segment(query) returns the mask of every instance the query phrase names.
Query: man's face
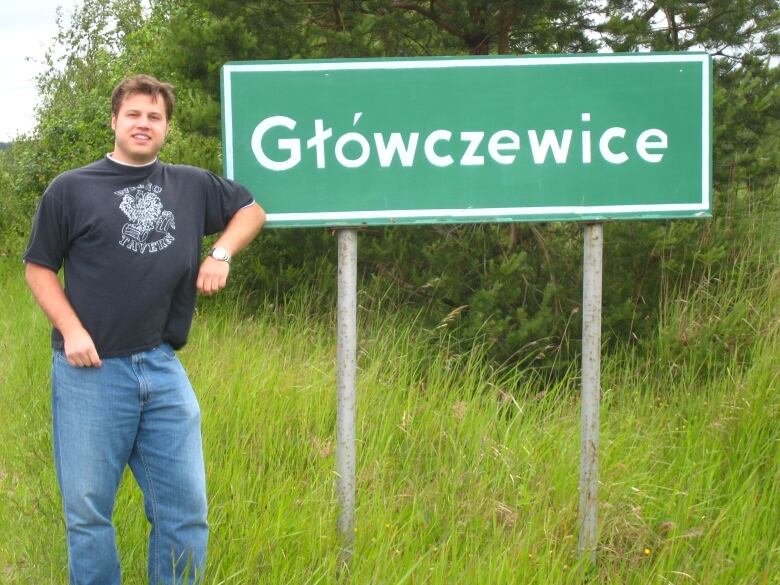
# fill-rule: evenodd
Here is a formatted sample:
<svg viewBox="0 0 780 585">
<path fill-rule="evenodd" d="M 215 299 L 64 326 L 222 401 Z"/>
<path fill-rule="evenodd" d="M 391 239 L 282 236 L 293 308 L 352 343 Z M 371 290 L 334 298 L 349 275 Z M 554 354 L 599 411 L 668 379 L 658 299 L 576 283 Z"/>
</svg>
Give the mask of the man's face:
<svg viewBox="0 0 780 585">
<path fill-rule="evenodd" d="M 155 100 L 152 96 L 141 93 L 132 93 L 124 99 L 117 114 L 112 116 L 111 125 L 115 133 L 115 144 L 112 158 L 120 162 L 138 165 L 148 163 L 154 160 L 162 147 L 168 131 L 168 122 L 166 116 L 164 99 L 160 98 Z"/>
</svg>

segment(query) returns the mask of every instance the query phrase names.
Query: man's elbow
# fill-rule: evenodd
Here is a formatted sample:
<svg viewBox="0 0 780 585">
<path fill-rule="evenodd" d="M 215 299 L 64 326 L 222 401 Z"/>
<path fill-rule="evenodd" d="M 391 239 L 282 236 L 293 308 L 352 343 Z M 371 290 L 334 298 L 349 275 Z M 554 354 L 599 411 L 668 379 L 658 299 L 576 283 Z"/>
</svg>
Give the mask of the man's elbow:
<svg viewBox="0 0 780 585">
<path fill-rule="evenodd" d="M 266 214 L 264 209 L 260 205 L 256 203 L 257 212 L 258 221 L 260 226 L 262 227 L 266 220 Z"/>
<path fill-rule="evenodd" d="M 266 215 L 264 210 L 261 205 L 255 202 L 254 204 L 246 207 L 243 211 L 250 215 L 251 220 L 255 227 L 256 233 L 260 231 L 266 220 Z"/>
</svg>

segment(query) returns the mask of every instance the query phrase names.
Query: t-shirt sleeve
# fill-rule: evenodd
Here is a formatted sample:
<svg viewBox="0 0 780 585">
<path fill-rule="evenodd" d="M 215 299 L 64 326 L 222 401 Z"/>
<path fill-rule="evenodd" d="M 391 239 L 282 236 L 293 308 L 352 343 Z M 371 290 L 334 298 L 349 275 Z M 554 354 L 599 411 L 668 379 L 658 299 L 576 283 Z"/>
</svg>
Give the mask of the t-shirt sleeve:
<svg viewBox="0 0 780 585">
<path fill-rule="evenodd" d="M 45 192 L 40 201 L 33 220 L 31 234 L 23 258 L 25 262 L 31 262 L 58 271 L 67 252 L 69 240 L 69 228 L 61 195 L 63 195 L 54 182 Z"/>
<path fill-rule="evenodd" d="M 253 202 L 252 196 L 247 189 L 235 182 L 221 177 L 208 171 L 205 178 L 206 184 L 206 211 L 204 231 L 207 235 L 224 230 L 229 221 L 237 211 Z"/>
</svg>

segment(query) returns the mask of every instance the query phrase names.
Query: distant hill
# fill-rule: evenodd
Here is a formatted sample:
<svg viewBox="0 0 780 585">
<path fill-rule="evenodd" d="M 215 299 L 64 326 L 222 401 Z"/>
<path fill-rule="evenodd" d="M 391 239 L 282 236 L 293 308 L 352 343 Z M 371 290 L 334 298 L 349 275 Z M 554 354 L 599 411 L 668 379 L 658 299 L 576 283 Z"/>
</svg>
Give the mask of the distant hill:
<svg viewBox="0 0 780 585">
<path fill-rule="evenodd" d="M 11 143 L 5 142 L 0 142 L 0 151 L 6 150 L 11 147 Z"/>
</svg>

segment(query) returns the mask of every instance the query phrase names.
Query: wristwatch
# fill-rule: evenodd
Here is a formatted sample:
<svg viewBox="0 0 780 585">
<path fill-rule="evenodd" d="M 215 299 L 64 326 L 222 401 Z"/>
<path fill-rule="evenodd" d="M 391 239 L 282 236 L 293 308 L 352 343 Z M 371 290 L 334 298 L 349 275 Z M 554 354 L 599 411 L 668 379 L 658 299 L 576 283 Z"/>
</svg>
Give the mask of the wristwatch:
<svg viewBox="0 0 780 585">
<path fill-rule="evenodd" d="M 220 261 L 230 263 L 231 259 L 231 256 L 227 249 L 220 247 L 212 247 L 208 252 L 208 256 Z"/>
</svg>

